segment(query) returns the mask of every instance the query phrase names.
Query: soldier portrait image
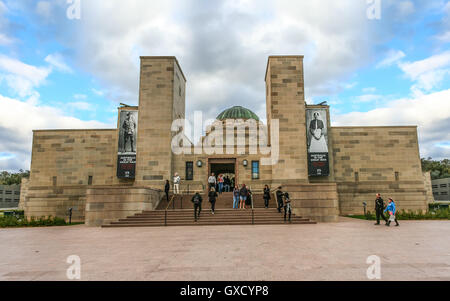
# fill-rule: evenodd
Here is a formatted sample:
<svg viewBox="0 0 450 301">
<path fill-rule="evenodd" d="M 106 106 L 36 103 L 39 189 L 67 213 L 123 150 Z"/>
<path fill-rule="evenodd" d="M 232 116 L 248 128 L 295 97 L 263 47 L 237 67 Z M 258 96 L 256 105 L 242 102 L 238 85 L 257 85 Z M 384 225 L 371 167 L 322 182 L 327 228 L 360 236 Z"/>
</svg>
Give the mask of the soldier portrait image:
<svg viewBox="0 0 450 301">
<path fill-rule="evenodd" d="M 120 121 L 119 128 L 120 126 L 119 137 L 119 154 L 136 154 L 137 121 L 138 111 L 120 111 Z"/>
</svg>

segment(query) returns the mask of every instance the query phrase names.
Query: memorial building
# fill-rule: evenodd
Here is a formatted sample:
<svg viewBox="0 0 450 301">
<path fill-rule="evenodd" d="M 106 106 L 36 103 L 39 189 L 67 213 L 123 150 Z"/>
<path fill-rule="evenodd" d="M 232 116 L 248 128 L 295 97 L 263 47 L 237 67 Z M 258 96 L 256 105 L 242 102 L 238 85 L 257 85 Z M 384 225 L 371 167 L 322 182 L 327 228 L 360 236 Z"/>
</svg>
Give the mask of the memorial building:
<svg viewBox="0 0 450 301">
<path fill-rule="evenodd" d="M 371 211 L 376 192 L 385 198 L 392 197 L 401 210 L 427 210 L 429 182 L 422 173 L 417 132 L 417 126 L 335 127 L 330 124 L 329 107 L 325 105 L 309 105 L 305 103 L 303 56 L 269 56 L 265 75 L 266 91 L 266 116 L 258 116 L 243 105 L 230 108 L 222 112 L 213 124 L 203 129 L 204 135 L 193 144 L 184 132 L 186 78 L 175 57 L 141 57 L 139 95 L 139 103 L 137 107 L 123 106 L 118 109 L 118 123 L 116 129 L 52 130 L 34 130 L 33 135 L 32 160 L 30 178 L 22 182 L 21 203 L 27 217 L 54 216 L 65 217 L 69 208 L 73 208 L 73 220 L 85 221 L 87 225 L 99 226 L 144 211 L 156 210 L 161 203 L 166 201 L 163 191 L 166 180 L 172 182 L 175 172 L 181 176 L 180 194 L 207 193 L 207 178 L 212 173 L 229 175 L 238 184 L 246 184 L 256 194 L 261 193 L 265 184 L 275 189 L 282 184 L 284 191 L 289 192 L 295 214 L 320 222 L 335 222 L 339 215 L 360 214 L 364 211 L 363 202 L 367 202 Z"/>
</svg>

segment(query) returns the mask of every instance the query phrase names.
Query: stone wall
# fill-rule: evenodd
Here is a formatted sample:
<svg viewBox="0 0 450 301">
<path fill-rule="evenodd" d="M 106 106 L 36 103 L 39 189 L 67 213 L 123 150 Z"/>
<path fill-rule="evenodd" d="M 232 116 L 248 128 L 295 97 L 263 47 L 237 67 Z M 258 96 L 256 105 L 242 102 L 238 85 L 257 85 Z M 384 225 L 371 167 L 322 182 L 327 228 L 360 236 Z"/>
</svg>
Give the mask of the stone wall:
<svg viewBox="0 0 450 301">
<path fill-rule="evenodd" d="M 269 56 L 266 77 L 266 91 L 269 128 L 271 127 L 271 121 L 275 119 L 279 120 L 279 162 L 272 167 L 272 179 L 274 185 L 290 183 L 308 182 L 307 151 L 306 141 L 304 81 L 303 72 L 303 56 Z"/>
<path fill-rule="evenodd" d="M 161 200 L 162 192 L 158 190 L 155 190 L 143 187 L 131 187 L 109 186 L 103 187 L 92 187 L 87 189 L 86 206 L 86 211 L 85 224 L 88 226 L 100 226 L 141 212 L 145 210 L 155 210 Z"/>
<path fill-rule="evenodd" d="M 77 222 L 84 222 L 85 214 L 86 192 L 86 185 L 74 185 L 72 186 L 57 186 L 59 187 L 47 186 L 35 187 L 31 186 L 28 188 L 23 207 L 25 211 L 25 216 L 29 218 L 33 217 L 37 218 L 50 216 L 63 218 L 68 220 L 68 212 L 69 208 L 73 208 L 72 217 L 72 221 Z"/>
<path fill-rule="evenodd" d="M 432 187 L 431 172 L 424 172 L 423 174 L 425 190 L 426 190 L 427 204 L 431 203 L 435 201 L 433 194 Z"/>
<path fill-rule="evenodd" d="M 332 127 L 332 136 L 335 180 L 338 186 L 340 209 L 341 214 L 359 214 L 363 212 L 363 202 L 367 202 L 369 210 L 373 211 L 373 205 L 376 193 L 381 193 L 382 197 L 386 199 L 390 197 L 396 200 L 399 209 L 412 210 L 427 210 L 427 200 L 420 160 L 416 127 Z"/>
<path fill-rule="evenodd" d="M 73 208 L 73 221 L 83 222 L 85 214 L 86 190 L 90 185 L 106 185 L 121 184 L 116 175 L 117 153 L 117 130 L 113 129 L 106 130 L 59 130 L 33 131 L 33 146 L 30 179 L 22 200 L 26 217 L 56 216 L 67 219 L 68 208 Z"/>
<path fill-rule="evenodd" d="M 334 222 L 338 221 L 339 211 L 339 203 L 336 183 L 316 183 L 312 184 L 288 185 L 283 186 L 283 190 L 288 191 L 292 202 L 293 212 L 294 213 L 299 216 L 308 218 L 318 222 Z"/>
<path fill-rule="evenodd" d="M 116 176 L 117 156 L 117 129 L 109 129 L 107 130 L 59 130 L 37 131 L 33 131 L 33 137 L 32 160 L 30 178 L 30 187 L 48 186 L 87 185 L 91 175 L 92 179 L 92 185 L 111 185 L 119 182 Z"/>
<path fill-rule="evenodd" d="M 185 79 L 181 70 L 175 57 L 141 57 L 140 85 L 139 98 L 139 116 L 137 154 L 136 184 L 140 186 L 143 185 L 163 189 L 166 179 L 171 179 L 173 176 L 172 172 L 173 168 L 171 145 L 173 134 L 171 130 L 173 119 L 184 118 Z"/>
</svg>

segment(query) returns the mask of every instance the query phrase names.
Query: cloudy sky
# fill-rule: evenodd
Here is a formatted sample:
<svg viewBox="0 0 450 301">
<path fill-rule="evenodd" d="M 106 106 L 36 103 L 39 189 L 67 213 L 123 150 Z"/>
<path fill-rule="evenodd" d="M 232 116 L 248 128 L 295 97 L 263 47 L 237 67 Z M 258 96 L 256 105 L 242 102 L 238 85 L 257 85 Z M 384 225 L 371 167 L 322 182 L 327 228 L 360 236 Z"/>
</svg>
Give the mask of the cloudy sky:
<svg viewBox="0 0 450 301">
<path fill-rule="evenodd" d="M 224 109 L 234 105 L 244 105 L 264 118 L 265 114 L 264 74 L 268 55 L 305 54 L 305 75 L 307 103 L 318 103 L 325 100 L 332 106 L 332 125 L 419 125 L 421 156 L 439 159 L 450 157 L 450 1 L 354 0 L 304 0 L 300 1 L 242 0 L 219 1 L 171 0 L 106 0 L 0 0 L 0 170 L 29 169 L 32 129 L 75 128 L 112 128 L 116 125 L 118 103 L 138 104 L 139 55 L 172 55 L 177 57 L 187 78 L 187 115 L 190 119 L 196 109 L 203 111 L 205 118 L 213 118 Z M 80 19 L 73 5 L 80 3 Z"/>
</svg>

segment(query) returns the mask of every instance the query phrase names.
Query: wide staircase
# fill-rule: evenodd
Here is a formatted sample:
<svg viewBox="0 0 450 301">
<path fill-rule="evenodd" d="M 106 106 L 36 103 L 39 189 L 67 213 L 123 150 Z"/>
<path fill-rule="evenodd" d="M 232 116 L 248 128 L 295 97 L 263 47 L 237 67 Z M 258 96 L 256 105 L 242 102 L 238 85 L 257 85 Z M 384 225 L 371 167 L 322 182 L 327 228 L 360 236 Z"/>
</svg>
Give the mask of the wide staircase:
<svg viewBox="0 0 450 301">
<path fill-rule="evenodd" d="M 211 214 L 210 205 L 207 195 L 203 193 L 202 211 L 200 217 L 196 223 L 194 219 L 193 205 L 191 201 L 193 194 L 184 194 L 171 196 L 168 203 L 164 197 L 155 211 L 145 211 L 101 227 L 139 227 L 162 226 L 183 226 L 206 225 L 259 225 L 282 224 L 288 223 L 293 224 L 315 224 L 315 222 L 292 214 L 291 221 L 284 221 L 284 213 L 279 213 L 276 208 L 276 202 L 273 195 L 269 203 L 269 208 L 264 208 L 263 194 L 253 194 L 253 208 L 243 209 L 233 209 L 233 200 L 231 192 L 224 192 L 217 198 L 215 210 L 215 214 Z"/>
</svg>

